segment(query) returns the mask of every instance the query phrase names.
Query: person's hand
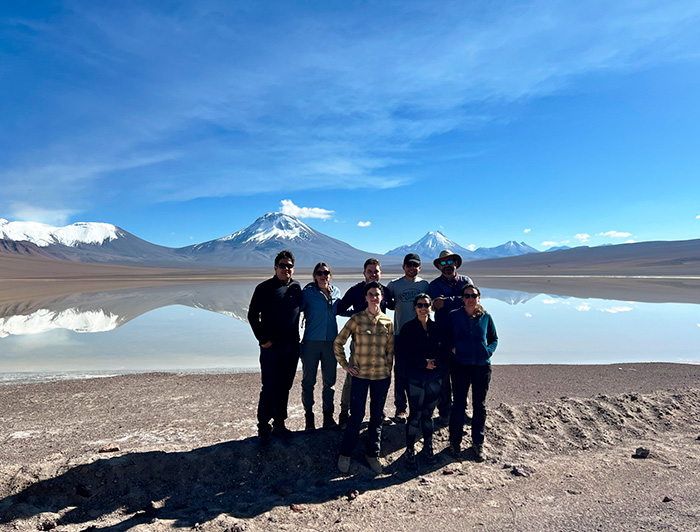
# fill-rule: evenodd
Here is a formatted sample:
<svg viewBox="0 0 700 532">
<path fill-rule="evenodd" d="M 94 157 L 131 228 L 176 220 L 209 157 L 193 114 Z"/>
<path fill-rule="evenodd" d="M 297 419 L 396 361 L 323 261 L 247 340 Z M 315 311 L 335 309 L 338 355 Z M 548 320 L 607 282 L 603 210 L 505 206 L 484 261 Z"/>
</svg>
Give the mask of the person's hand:
<svg viewBox="0 0 700 532">
<path fill-rule="evenodd" d="M 266 349 L 272 346 L 273 345 L 272 341 L 267 341 L 266 343 L 262 344 L 261 345 L 262 348 Z"/>
<path fill-rule="evenodd" d="M 359 366 L 355 365 L 351 366 L 349 366 L 345 369 L 349 374 L 353 376 L 357 376 L 359 373 Z"/>
<path fill-rule="evenodd" d="M 427 359 L 427 366 L 426 366 L 428 370 L 432 370 L 436 369 L 435 360 L 433 359 Z"/>
<path fill-rule="evenodd" d="M 432 305 L 434 309 L 439 309 L 443 308 L 444 304 L 444 298 L 442 297 L 438 297 L 432 301 Z"/>
<path fill-rule="evenodd" d="M 456 354 L 456 348 L 452 348 L 452 350 L 451 350 L 453 354 Z"/>
</svg>

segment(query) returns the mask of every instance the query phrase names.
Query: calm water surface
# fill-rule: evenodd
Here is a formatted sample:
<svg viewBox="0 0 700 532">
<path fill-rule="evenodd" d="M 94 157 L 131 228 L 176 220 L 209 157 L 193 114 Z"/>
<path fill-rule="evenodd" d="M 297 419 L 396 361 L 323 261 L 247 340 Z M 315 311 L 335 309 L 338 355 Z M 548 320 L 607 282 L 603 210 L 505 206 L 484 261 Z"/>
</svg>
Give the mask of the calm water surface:
<svg viewBox="0 0 700 532">
<path fill-rule="evenodd" d="M 258 367 L 258 346 L 245 318 L 255 282 L 187 285 L 98 292 L 33 300 L 0 306 L 0 383 L 106 375 L 143 371 L 255 371 Z M 585 364 L 656 361 L 700 363 L 700 307 L 699 303 L 648 302 L 649 286 L 643 282 L 622 291 L 623 299 L 584 298 L 566 296 L 537 291 L 509 290 L 500 280 L 498 289 L 483 288 L 482 304 L 493 316 L 499 333 L 499 346 L 492 361 L 499 364 L 543 364 L 552 363 Z M 700 289 L 697 297 L 687 297 L 688 289 L 682 288 L 682 301 L 700 301 Z M 343 293 L 353 282 L 335 282 Z M 339 318 L 340 327 L 346 319 Z"/>
</svg>

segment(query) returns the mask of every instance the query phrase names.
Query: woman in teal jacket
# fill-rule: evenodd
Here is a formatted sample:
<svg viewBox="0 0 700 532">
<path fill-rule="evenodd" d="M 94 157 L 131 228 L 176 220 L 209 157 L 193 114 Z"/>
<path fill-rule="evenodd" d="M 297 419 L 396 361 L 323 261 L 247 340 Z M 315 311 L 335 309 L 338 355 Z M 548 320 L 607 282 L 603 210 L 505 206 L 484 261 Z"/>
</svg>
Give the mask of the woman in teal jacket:
<svg viewBox="0 0 700 532">
<path fill-rule="evenodd" d="M 491 376 L 491 357 L 498 344 L 498 338 L 494 322 L 491 316 L 480 304 L 480 291 L 475 285 L 465 285 L 462 290 L 462 300 L 465 307 L 449 312 L 446 327 L 445 346 L 451 355 L 451 375 L 453 391 L 453 407 L 451 412 L 449 426 L 450 452 L 456 457 L 460 456 L 466 405 L 468 392 L 471 386 L 473 411 L 471 432 L 473 449 L 476 461 L 483 462 L 485 458 L 483 448 L 486 414 L 486 397 Z"/>
</svg>

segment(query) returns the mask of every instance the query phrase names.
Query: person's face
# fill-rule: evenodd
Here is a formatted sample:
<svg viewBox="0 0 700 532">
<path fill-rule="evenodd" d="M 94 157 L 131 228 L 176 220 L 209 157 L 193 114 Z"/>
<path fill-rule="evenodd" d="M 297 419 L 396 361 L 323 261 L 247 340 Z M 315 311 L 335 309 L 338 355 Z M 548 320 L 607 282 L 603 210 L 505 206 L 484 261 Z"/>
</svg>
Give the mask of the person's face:
<svg viewBox="0 0 700 532">
<path fill-rule="evenodd" d="M 480 297 L 479 292 L 475 289 L 470 287 L 466 287 L 463 293 L 462 299 L 466 309 L 474 309 L 478 305 L 480 301 Z"/>
<path fill-rule="evenodd" d="M 448 259 L 446 260 L 442 260 L 438 262 L 441 273 L 448 279 L 453 279 L 456 274 L 456 262 L 452 259 Z"/>
<path fill-rule="evenodd" d="M 375 264 L 369 264 L 365 269 L 363 273 L 364 274 L 365 282 L 369 283 L 373 281 L 379 282 L 381 278 L 381 269 L 379 265 Z"/>
<path fill-rule="evenodd" d="M 416 313 L 419 317 L 424 317 L 430 315 L 430 308 L 431 304 L 429 300 L 425 298 L 420 298 L 414 306 Z"/>
<path fill-rule="evenodd" d="M 283 257 L 276 266 L 275 264 L 275 271 L 276 277 L 282 281 L 288 282 L 292 277 L 294 266 L 293 262 L 289 259 Z"/>
<path fill-rule="evenodd" d="M 421 266 L 417 263 L 413 261 L 409 261 L 408 263 L 403 265 L 403 269 L 407 278 L 411 279 L 415 279 L 415 278 L 421 270 Z"/>
<path fill-rule="evenodd" d="M 380 290 L 376 288 L 371 288 L 366 294 L 366 300 L 369 305 L 379 305 L 382 300 L 382 294 Z"/>
<path fill-rule="evenodd" d="M 314 273 L 314 277 L 317 282 L 318 286 L 322 288 L 327 288 L 330 282 L 331 274 L 330 270 L 324 266 L 320 266 Z"/>
</svg>

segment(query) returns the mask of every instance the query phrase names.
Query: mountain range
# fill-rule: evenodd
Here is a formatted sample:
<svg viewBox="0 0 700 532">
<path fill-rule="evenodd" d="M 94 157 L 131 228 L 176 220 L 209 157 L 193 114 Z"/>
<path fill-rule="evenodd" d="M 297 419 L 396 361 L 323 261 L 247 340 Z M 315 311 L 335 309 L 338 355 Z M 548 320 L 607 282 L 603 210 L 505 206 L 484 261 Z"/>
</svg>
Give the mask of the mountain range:
<svg viewBox="0 0 700 532">
<path fill-rule="evenodd" d="M 260 217 L 247 227 L 230 235 L 206 242 L 181 248 L 171 248 L 150 243 L 114 225 L 94 222 L 83 222 L 63 227 L 56 227 L 35 222 L 11 222 L 0 218 L 0 253 L 42 257 L 77 262 L 156 267 L 254 267 L 270 263 L 281 249 L 289 248 L 294 252 L 297 265 L 307 267 L 312 266 L 321 259 L 332 264 L 361 264 L 370 256 L 378 257 L 385 265 L 399 265 L 404 255 L 409 252 L 419 253 L 426 262 L 437 257 L 444 248 L 462 255 L 465 261 L 511 256 L 540 252 L 524 243 L 509 242 L 494 248 L 479 248 L 473 251 L 460 246 L 439 232 L 429 232 L 417 242 L 391 250 L 385 254 L 374 253 L 358 249 L 313 229 L 295 217 L 281 213 L 269 213 Z"/>
</svg>

